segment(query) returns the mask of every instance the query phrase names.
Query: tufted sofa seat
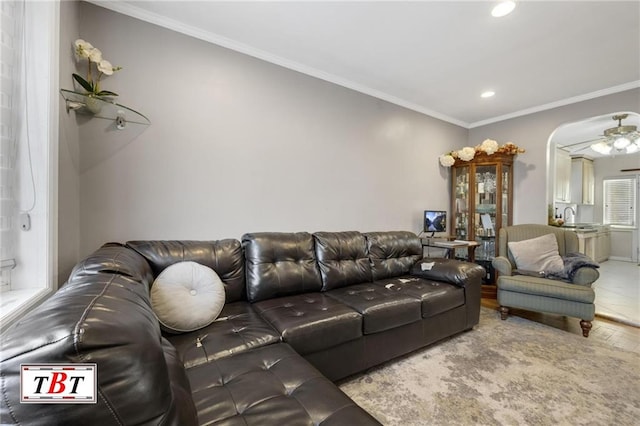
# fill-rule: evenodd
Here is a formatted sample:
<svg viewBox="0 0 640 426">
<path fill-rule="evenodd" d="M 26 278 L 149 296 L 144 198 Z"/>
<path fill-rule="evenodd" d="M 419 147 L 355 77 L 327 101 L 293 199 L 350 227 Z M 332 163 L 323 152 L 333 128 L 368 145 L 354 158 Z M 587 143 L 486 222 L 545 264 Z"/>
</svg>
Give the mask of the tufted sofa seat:
<svg viewBox="0 0 640 426">
<path fill-rule="evenodd" d="M 298 355 L 290 346 L 281 343 L 263 347 L 234 356 L 220 359 L 187 370 L 187 375 L 191 384 L 194 402 L 199 415 L 200 424 L 219 424 L 222 418 L 225 424 L 258 425 L 264 424 L 285 425 L 300 424 L 343 425 L 376 424 L 353 401 L 341 392 L 336 392 L 336 386 Z"/>
<path fill-rule="evenodd" d="M 43 425 L 69 424 L 240 425 L 363 425 L 379 423 L 331 383 L 473 327 L 479 321 L 480 285 L 484 272 L 478 265 L 446 259 L 422 259 L 422 246 L 417 236 L 409 232 L 377 232 L 367 233 L 351 232 L 248 233 L 239 240 L 199 241 L 131 241 L 124 244 L 108 243 L 77 264 L 64 287 L 2 335 L 0 415 L 3 423 Z M 194 261 L 212 268 L 224 283 L 226 303 L 219 317 L 212 324 L 192 332 L 180 334 L 163 333 L 153 312 L 149 292 L 156 277 L 169 266 L 182 261 Z M 92 362 L 98 365 L 98 402 L 94 404 L 20 404 L 19 364 Z"/>
<path fill-rule="evenodd" d="M 253 348 L 280 342 L 282 337 L 270 326 L 262 320 L 259 314 L 253 309 L 249 303 L 240 301 L 226 304 L 218 319 L 210 325 L 192 333 L 169 335 L 165 335 L 181 355 L 183 364 L 187 369 L 210 361 L 230 356 Z M 199 345 L 194 344 L 197 340 Z"/>
</svg>

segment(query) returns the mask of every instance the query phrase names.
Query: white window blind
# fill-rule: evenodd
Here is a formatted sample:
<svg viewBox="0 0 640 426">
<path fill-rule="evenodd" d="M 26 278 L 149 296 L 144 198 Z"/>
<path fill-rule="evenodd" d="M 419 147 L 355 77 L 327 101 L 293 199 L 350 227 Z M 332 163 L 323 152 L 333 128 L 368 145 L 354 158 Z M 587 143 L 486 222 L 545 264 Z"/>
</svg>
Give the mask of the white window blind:
<svg viewBox="0 0 640 426">
<path fill-rule="evenodd" d="M 9 290 L 11 285 L 11 271 L 16 266 L 15 255 L 15 242 L 17 207 L 14 184 L 16 176 L 15 171 L 19 130 L 19 103 L 20 91 L 22 27 L 23 17 L 22 2 L 12 1 L 1 1 L 0 16 L 2 25 L 0 33 L 0 105 L 1 111 L 0 118 L 1 134 L 0 151 L 0 291 Z"/>
<path fill-rule="evenodd" d="M 636 188 L 637 182 L 635 177 L 624 177 L 622 178 L 609 178 L 603 180 L 603 185 L 604 213 L 603 211 L 604 224 L 617 226 L 634 227 L 636 226 L 635 220 L 636 216 Z"/>
<path fill-rule="evenodd" d="M 0 107 L 1 111 L 0 180 L 0 271 L 2 286 L 0 293 L 0 332 L 51 293 L 55 287 L 55 244 L 54 235 L 55 217 L 52 213 L 55 182 L 54 166 L 57 158 L 58 120 L 58 87 L 59 1 L 0 0 Z"/>
</svg>

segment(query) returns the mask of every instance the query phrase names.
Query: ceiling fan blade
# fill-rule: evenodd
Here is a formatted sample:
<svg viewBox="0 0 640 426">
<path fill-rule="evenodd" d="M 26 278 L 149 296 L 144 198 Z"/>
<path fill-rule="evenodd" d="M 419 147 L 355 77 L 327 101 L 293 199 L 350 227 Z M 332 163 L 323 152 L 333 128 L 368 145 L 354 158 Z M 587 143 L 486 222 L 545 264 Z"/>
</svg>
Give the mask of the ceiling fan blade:
<svg viewBox="0 0 640 426">
<path fill-rule="evenodd" d="M 587 140 L 570 144 L 564 145 L 561 146 L 564 148 L 568 148 L 573 147 L 578 145 L 587 144 L 592 144 L 600 141 L 604 141 L 605 139 L 602 137 L 598 137 L 598 138 Z"/>
<path fill-rule="evenodd" d="M 588 149 L 591 149 L 591 145 L 587 145 L 585 146 L 584 146 L 574 150 L 573 152 L 579 152 L 584 151 Z"/>
</svg>

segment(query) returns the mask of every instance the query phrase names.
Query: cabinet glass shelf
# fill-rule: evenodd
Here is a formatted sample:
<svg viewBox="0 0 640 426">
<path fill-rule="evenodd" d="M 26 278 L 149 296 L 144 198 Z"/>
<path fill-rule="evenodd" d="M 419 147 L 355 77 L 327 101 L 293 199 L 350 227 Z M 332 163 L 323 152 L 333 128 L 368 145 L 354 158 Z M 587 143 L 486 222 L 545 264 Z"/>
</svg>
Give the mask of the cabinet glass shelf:
<svg viewBox="0 0 640 426">
<path fill-rule="evenodd" d="M 117 103 L 111 100 L 92 97 L 85 94 L 61 88 L 60 92 L 65 100 L 67 112 L 73 109 L 77 113 L 89 115 L 98 118 L 115 121 L 117 130 L 123 130 L 129 123 L 146 126 L 150 125 L 149 119 L 142 114 L 132 109 Z"/>
</svg>

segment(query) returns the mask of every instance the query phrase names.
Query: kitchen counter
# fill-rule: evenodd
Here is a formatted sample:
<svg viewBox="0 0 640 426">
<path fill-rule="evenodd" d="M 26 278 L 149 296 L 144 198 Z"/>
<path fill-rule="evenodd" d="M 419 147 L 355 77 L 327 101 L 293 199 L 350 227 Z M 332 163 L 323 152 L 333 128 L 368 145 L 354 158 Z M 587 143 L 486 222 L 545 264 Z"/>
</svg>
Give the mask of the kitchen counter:
<svg viewBox="0 0 640 426">
<path fill-rule="evenodd" d="M 577 233 L 579 245 L 579 252 L 587 255 L 597 262 L 601 262 L 606 261 L 609 257 L 611 249 L 610 244 L 610 226 L 597 223 L 574 223 L 562 225 L 566 229 Z"/>
<path fill-rule="evenodd" d="M 597 232 L 601 231 L 605 229 L 608 230 L 610 226 L 606 225 L 603 225 L 599 223 L 570 223 L 568 224 L 563 224 L 562 228 L 573 231 L 578 232 Z"/>
</svg>

